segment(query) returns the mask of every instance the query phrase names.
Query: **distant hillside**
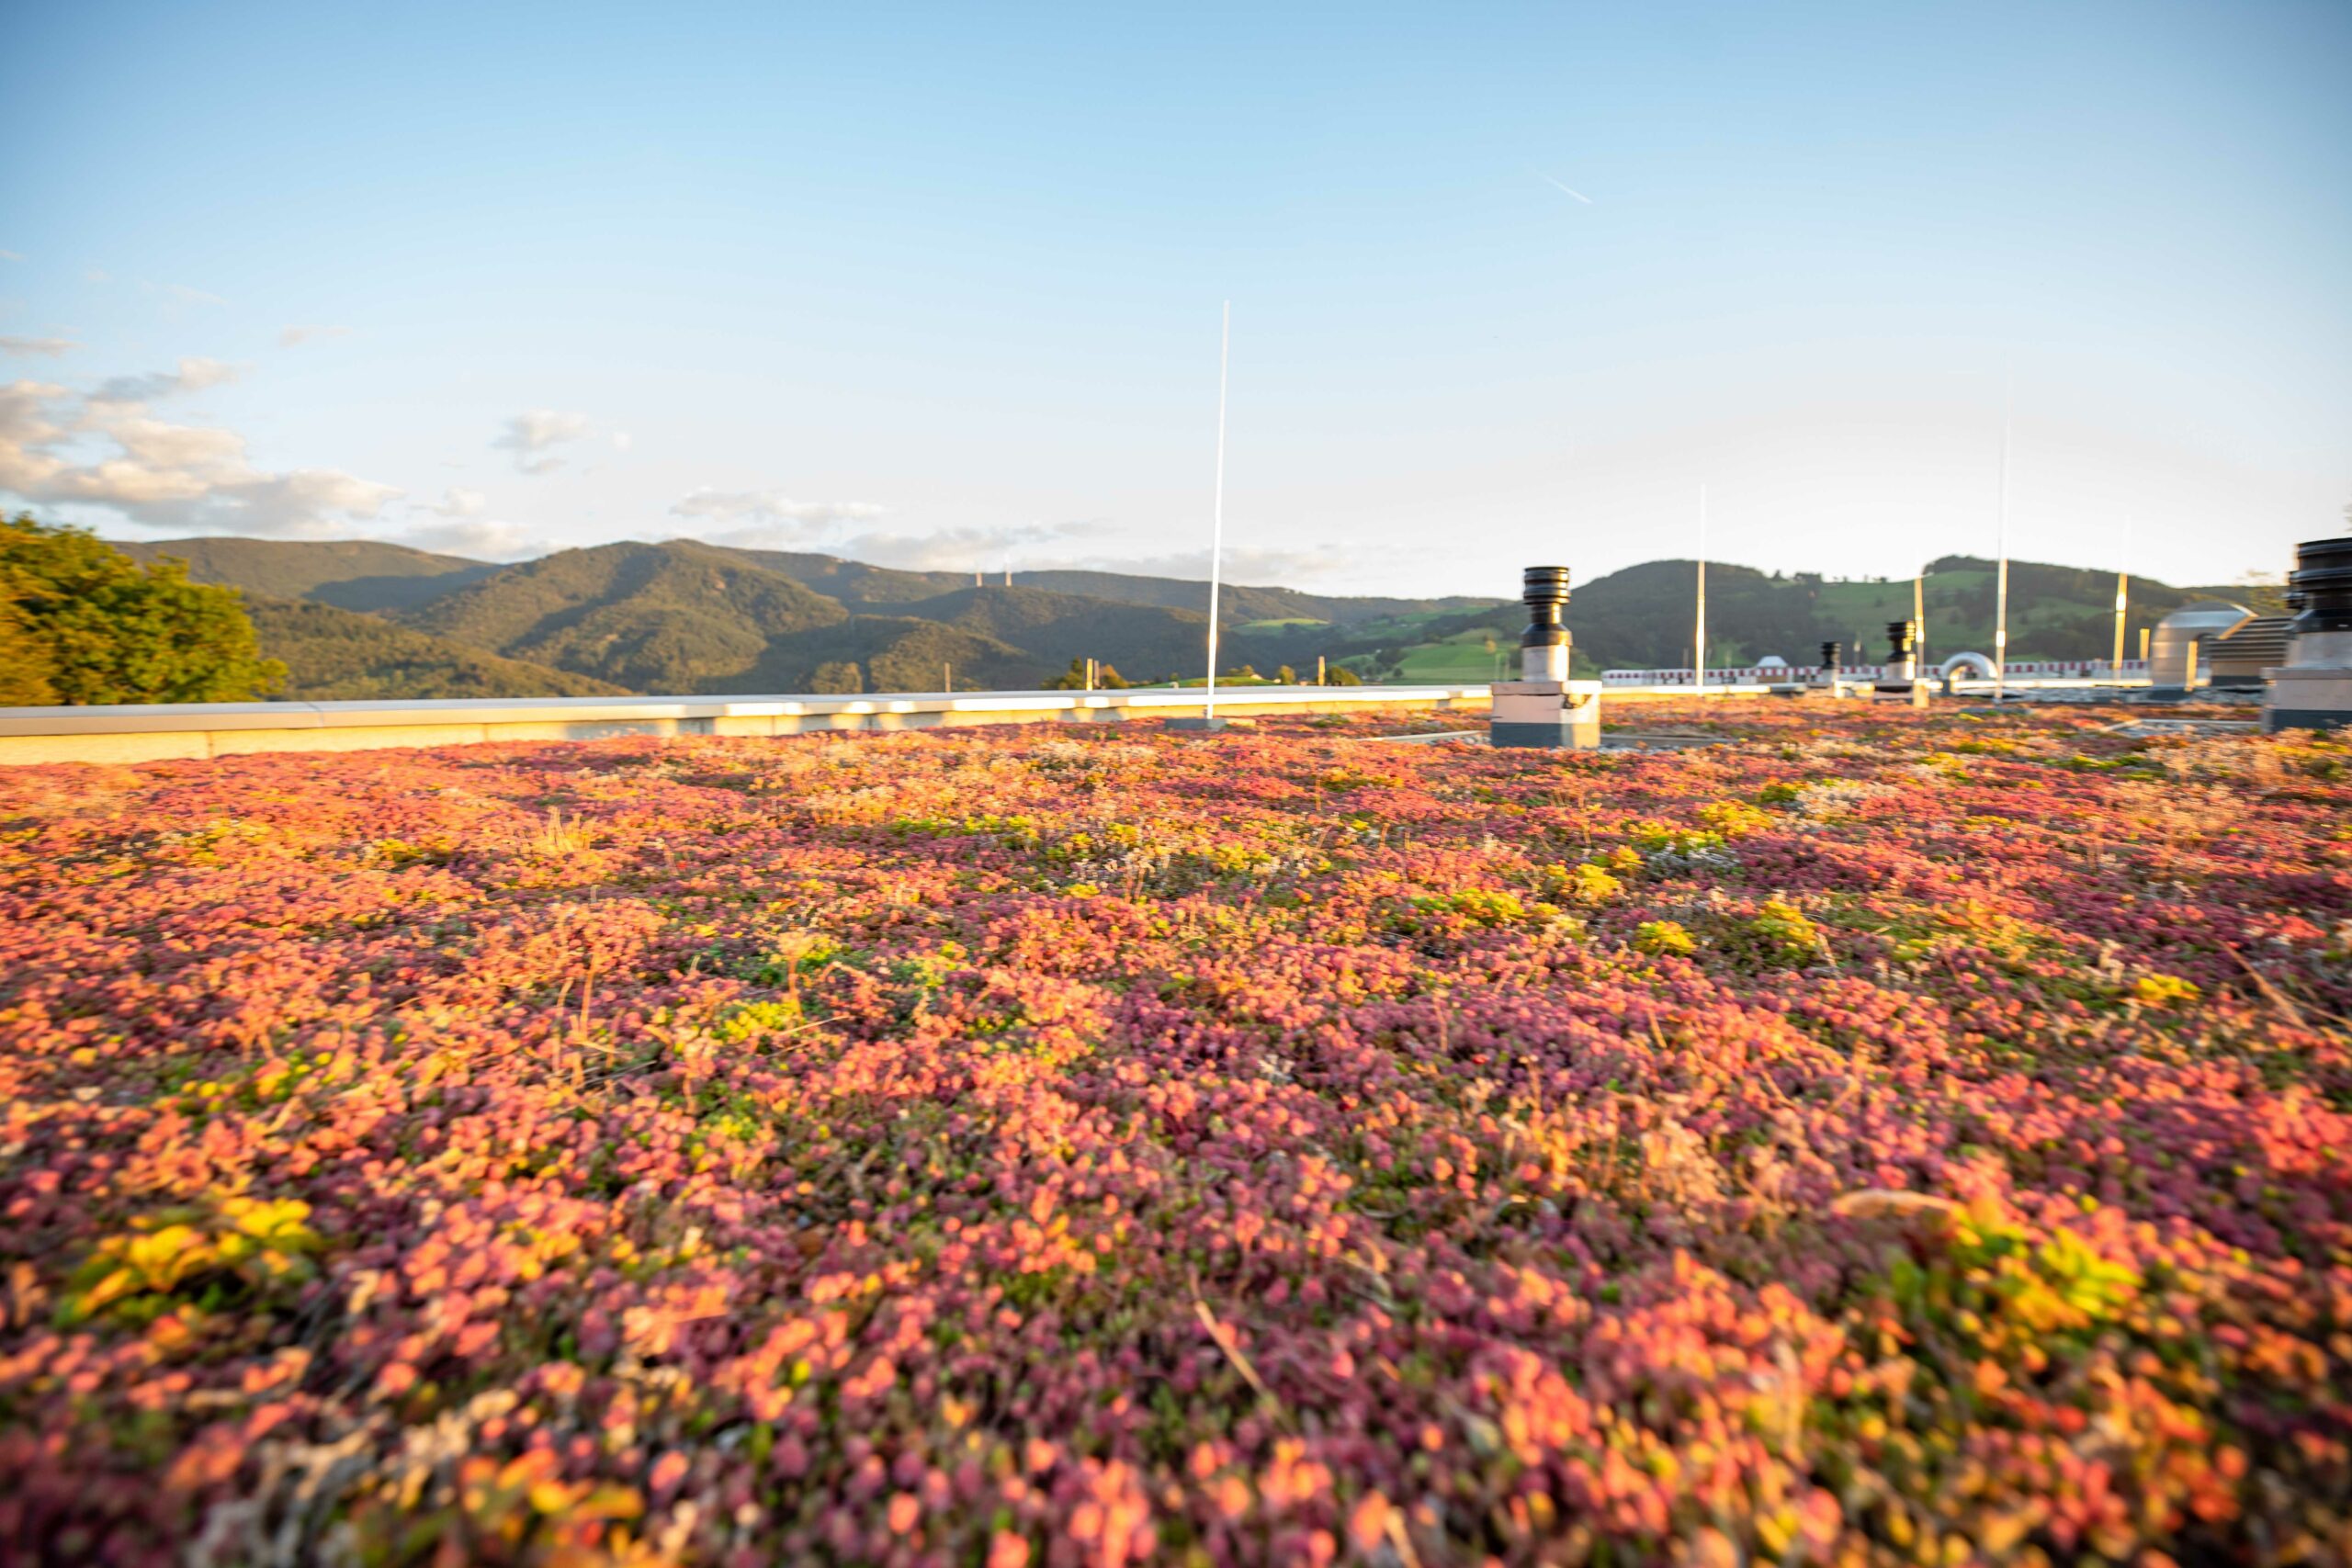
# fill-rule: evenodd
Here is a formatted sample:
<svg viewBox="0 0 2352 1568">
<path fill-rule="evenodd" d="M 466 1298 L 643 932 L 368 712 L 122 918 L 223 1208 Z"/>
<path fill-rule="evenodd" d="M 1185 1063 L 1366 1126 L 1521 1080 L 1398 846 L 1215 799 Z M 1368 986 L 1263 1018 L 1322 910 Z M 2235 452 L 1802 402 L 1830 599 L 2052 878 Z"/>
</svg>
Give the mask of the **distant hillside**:
<svg viewBox="0 0 2352 1568">
<path fill-rule="evenodd" d="M 501 657 L 363 614 L 325 604 L 274 598 L 248 592 L 244 599 L 265 656 L 283 660 L 290 674 L 280 697 L 302 701 L 584 696 L 621 694 L 624 688 L 581 675 Z"/>
<path fill-rule="evenodd" d="M 979 633 L 912 617 L 862 615 L 773 641 L 755 669 L 707 688 L 716 692 L 938 692 L 952 679 L 954 690 L 1032 689 L 1060 669 L 1031 653 Z"/>
<path fill-rule="evenodd" d="M 496 565 L 372 541 L 303 541 L 212 536 L 149 543 L 116 543 L 116 547 L 142 562 L 171 555 L 188 562 L 190 579 L 282 599 L 307 599 L 351 610 L 375 612 L 409 608 L 499 571 Z"/>
<path fill-rule="evenodd" d="M 876 567 L 821 554 L 749 550 L 732 552 L 755 564 L 789 577 L 851 607 L 887 613 L 922 615 L 922 604 L 960 589 L 1035 590 L 1069 597 L 1187 612 L 1205 623 L 1210 585 L 1199 581 L 1086 570 L 1014 571 L 1009 586 L 996 573 L 984 574 L 979 583 L 964 572 L 914 571 Z M 1425 599 L 1317 595 L 1288 588 L 1227 584 L 1220 591 L 1219 615 L 1227 626 L 1252 622 L 1312 621 L 1349 626 L 1386 617 L 1483 607 L 1488 600 L 1459 596 Z"/>
<path fill-rule="evenodd" d="M 1468 595 L 1418 599 L 1311 594 L 1292 588 L 1228 584 L 1221 586 L 1219 610 L 1222 625 L 1308 619 L 1345 626 L 1385 618 L 1436 612 L 1456 612 L 1480 609 L 1492 602 Z M 1014 584 L 1114 602 L 1191 611 L 1205 619 L 1210 588 L 1207 581 L 1080 570 L 1014 571 Z"/>
<path fill-rule="evenodd" d="M 905 615 L 978 634 L 1025 651 L 1052 671 L 1065 670 L 1072 659 L 1091 657 L 1108 663 L 1132 680 L 1159 680 L 1179 671 L 1193 673 L 1204 656 L 1207 621 L 1204 613 L 1119 603 L 1015 585 L 964 588 L 903 607 Z"/>
<path fill-rule="evenodd" d="M 757 669 L 776 639 L 846 620 L 842 605 L 777 574 L 749 564 L 735 553 L 680 540 L 660 545 L 625 543 L 569 551 L 514 566 L 400 615 L 407 624 L 468 645 L 646 692 L 673 694 L 743 689 L 737 681 Z"/>
<path fill-rule="evenodd" d="M 730 548 L 729 552 L 752 564 L 789 578 L 848 607 L 860 609 L 872 605 L 904 605 L 973 584 L 966 573 L 910 571 L 875 566 L 822 554 Z"/>
<path fill-rule="evenodd" d="M 812 552 L 734 549 L 684 541 L 610 544 L 503 567 L 377 543 L 202 538 L 122 547 L 135 556 L 180 555 L 198 580 L 369 615 L 300 617 L 284 603 L 267 610 L 269 650 L 292 667 L 295 690 L 388 695 L 515 694 L 559 673 L 587 687 L 664 694 L 936 689 L 949 666 L 958 688 L 1032 686 L 1090 656 L 1140 682 L 1196 671 L 1205 649 L 1206 582 L 1112 572 L 1037 570 L 976 585 L 965 572 L 898 570 Z M 1424 681 L 1487 680 L 1510 664 L 1522 614 L 1515 599 L 1341 597 L 1247 583 L 1223 589 L 1220 664 L 1311 670 L 1318 655 L 1346 660 L 1361 673 Z M 1838 581 L 1719 563 L 1709 566 L 1709 664 L 1744 666 L 1770 654 L 1805 663 L 1827 639 L 1867 660 L 1883 653 L 1884 622 L 1911 615 L 1911 581 Z M 1568 612 L 1581 673 L 1607 667 L 1681 667 L 1690 658 L 1694 562 L 1662 559 L 1577 584 Z M 2009 644 L 2012 659 L 2099 657 L 2111 649 L 2113 576 L 2107 572 L 2013 560 Z M 1928 568 L 1926 646 L 1930 658 L 1991 648 L 1995 592 L 1992 562 L 1955 555 Z M 2139 632 L 2186 602 L 2221 596 L 2267 609 L 2276 591 L 2176 587 L 2143 579 L 2132 583 L 2127 650 L 2137 654 Z M 438 642 L 387 640 L 393 626 Z"/>
<path fill-rule="evenodd" d="M 1821 642 L 1835 639 L 1871 661 L 1885 654 L 1885 623 L 1912 616 L 1913 581 L 1830 581 L 1815 573 L 1772 574 L 1725 563 L 1708 567 L 1708 663 L 1713 667 L 1748 665 L 1770 654 L 1802 665 L 1815 661 Z M 1646 562 L 1574 587 L 1567 615 L 1581 669 L 1687 667 L 1692 641 L 1696 562 L 1685 559 Z M 2009 570 L 2009 657 L 2014 660 L 2103 658 L 2112 651 L 2115 579 L 2113 572 L 2012 560 Z M 1996 562 L 1954 555 L 1929 564 L 1925 581 L 1926 649 L 1933 660 L 1965 650 L 1990 653 L 1996 614 Z M 1465 678 L 1493 664 L 1483 639 L 1490 632 L 1507 650 L 1524 621 L 1517 605 L 1431 621 L 1419 639 L 1346 649 L 1360 663 L 1410 670 L 1418 678 Z M 2131 583 L 2126 652 L 2137 657 L 2140 631 L 2187 603 L 2215 596 L 2249 604 L 2260 591 L 2178 587 L 2137 578 Z"/>
</svg>

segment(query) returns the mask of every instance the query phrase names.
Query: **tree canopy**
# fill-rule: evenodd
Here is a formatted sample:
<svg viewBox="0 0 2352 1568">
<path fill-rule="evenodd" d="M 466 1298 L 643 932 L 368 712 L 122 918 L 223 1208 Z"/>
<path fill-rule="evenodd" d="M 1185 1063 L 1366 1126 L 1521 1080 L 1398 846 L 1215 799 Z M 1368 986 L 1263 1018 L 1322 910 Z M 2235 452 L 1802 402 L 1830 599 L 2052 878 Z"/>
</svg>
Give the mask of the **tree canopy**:
<svg viewBox="0 0 2352 1568">
<path fill-rule="evenodd" d="M 45 524 L 28 513 L 0 522 L 0 703 L 17 705 L 236 701 L 267 694 L 284 680 L 284 665 L 260 657 L 254 627 L 235 589 L 191 583 L 184 562 L 167 557 L 144 567 L 80 526 Z"/>
</svg>

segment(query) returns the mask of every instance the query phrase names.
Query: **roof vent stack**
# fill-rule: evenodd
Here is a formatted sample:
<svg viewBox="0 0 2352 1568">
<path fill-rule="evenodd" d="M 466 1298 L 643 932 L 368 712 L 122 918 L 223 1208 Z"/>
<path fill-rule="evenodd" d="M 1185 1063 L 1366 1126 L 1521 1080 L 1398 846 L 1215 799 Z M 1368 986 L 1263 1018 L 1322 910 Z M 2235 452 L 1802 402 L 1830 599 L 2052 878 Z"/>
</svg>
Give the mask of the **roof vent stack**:
<svg viewBox="0 0 2352 1568">
<path fill-rule="evenodd" d="M 1929 687 L 1917 679 L 1917 624 L 1908 619 L 1887 622 L 1886 632 L 1890 647 L 1889 659 L 1872 690 L 1872 700 L 1906 703 L 1916 708 L 1928 705 Z"/>
<path fill-rule="evenodd" d="M 1815 688 L 1833 696 L 1841 695 L 1842 660 L 1843 649 L 1841 642 L 1825 641 L 1819 645 L 1818 667 L 1813 681 Z"/>
<path fill-rule="evenodd" d="M 2289 579 L 2289 605 L 2299 613 L 2290 626 L 2285 665 L 2265 671 L 2264 729 L 2268 733 L 2286 728 L 2337 729 L 2352 727 L 2352 536 L 2305 542 L 2298 547 L 2297 568 Z"/>
<path fill-rule="evenodd" d="M 1570 570 L 1563 566 L 1543 566 L 1524 569 L 1522 596 L 1530 621 L 1521 638 L 1521 680 L 1493 684 L 1490 740 L 1496 747 L 1591 749 L 1600 746 L 1600 682 L 1569 682 L 1571 635 L 1561 618 L 1570 598 Z"/>
</svg>

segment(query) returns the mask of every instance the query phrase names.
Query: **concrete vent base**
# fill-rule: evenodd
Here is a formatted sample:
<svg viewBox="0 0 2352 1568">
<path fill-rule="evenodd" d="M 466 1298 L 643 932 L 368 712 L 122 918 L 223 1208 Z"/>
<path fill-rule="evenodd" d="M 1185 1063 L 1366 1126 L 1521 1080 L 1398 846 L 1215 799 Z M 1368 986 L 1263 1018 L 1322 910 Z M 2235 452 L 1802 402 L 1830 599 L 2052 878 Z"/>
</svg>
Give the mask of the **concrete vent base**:
<svg viewBox="0 0 2352 1568">
<path fill-rule="evenodd" d="M 2332 730 L 2352 728 L 2352 668 L 2289 667 L 2267 671 L 2269 680 L 2262 714 L 2262 728 L 2267 734 L 2289 728 Z"/>
<path fill-rule="evenodd" d="M 1544 749 L 1595 750 L 1601 746 L 1598 724 L 1582 724 L 1565 718 L 1549 723 L 1496 722 L 1490 726 L 1489 740 L 1492 747 L 1506 749 Z"/>
<path fill-rule="evenodd" d="M 2301 710 L 2278 708 L 2265 708 L 2262 724 L 2264 733 L 2275 733 L 2288 729 L 2328 730 L 2352 728 L 2352 708 L 2331 710 Z"/>
<path fill-rule="evenodd" d="M 1595 682 L 1535 681 L 1497 682 L 1491 689 L 1490 742 L 1499 748 L 1589 750 L 1600 748 L 1600 682 Z"/>
</svg>

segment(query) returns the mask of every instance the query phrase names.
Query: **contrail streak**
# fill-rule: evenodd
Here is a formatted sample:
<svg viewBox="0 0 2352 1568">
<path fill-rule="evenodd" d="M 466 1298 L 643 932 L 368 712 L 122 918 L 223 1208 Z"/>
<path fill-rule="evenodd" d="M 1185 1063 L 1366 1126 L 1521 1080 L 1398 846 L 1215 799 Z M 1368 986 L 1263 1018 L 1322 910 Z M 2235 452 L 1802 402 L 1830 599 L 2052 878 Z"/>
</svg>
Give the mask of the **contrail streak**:
<svg viewBox="0 0 2352 1568">
<path fill-rule="evenodd" d="M 1535 170 L 1539 177 L 1564 193 L 1587 205 L 1593 205 L 1591 198 L 1574 189 L 1553 176 Z"/>
</svg>

